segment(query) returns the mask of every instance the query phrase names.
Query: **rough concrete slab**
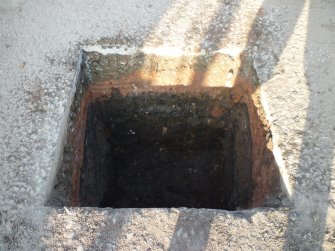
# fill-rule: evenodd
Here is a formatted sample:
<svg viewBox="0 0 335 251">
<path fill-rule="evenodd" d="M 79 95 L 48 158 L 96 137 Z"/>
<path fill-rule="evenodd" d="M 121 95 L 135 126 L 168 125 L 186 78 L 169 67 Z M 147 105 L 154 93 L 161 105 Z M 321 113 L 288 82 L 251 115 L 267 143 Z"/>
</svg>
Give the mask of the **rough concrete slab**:
<svg viewBox="0 0 335 251">
<path fill-rule="evenodd" d="M 78 208 L 68 209 L 37 208 L 24 211 L 28 214 L 33 216 L 29 219 L 25 217 L 17 221 L 14 227 L 15 238 L 20 240 L 20 246 L 11 239 L 7 240 L 13 249 L 20 247 L 29 250 L 155 250 L 258 250 L 274 250 L 283 248 L 287 221 L 287 212 L 283 210 L 258 209 L 241 212 L 231 212 L 219 210 L 191 209 L 182 208 L 176 209 L 114 209 Z"/>
<path fill-rule="evenodd" d="M 60 248 L 74 250 L 98 250 L 111 249 L 128 250 L 136 243 L 141 243 L 141 248 L 180 250 L 208 249 L 249 250 L 305 250 L 334 249 L 335 237 L 334 219 L 335 211 L 335 185 L 334 181 L 335 151 L 335 89 L 333 84 L 335 63 L 335 3 L 329 0 L 311 1 L 266 0 L 262 1 L 115 1 L 80 1 L 80 4 L 67 1 L 7 1 L 0 4 L 0 131 L 0 166 L 1 170 L 0 187 L 0 249 L 34 250 Z M 66 124 L 65 115 L 72 98 L 80 48 L 93 44 L 112 45 L 125 45 L 129 48 L 162 48 L 190 53 L 201 50 L 207 51 L 231 48 L 248 51 L 253 54 L 255 69 L 262 84 L 261 88 L 263 103 L 272 126 L 277 161 L 292 199 L 291 208 L 274 210 L 256 209 L 233 213 L 208 210 L 148 210 L 125 227 L 118 227 L 116 232 L 109 224 L 114 218 L 126 218 L 137 210 L 87 209 L 54 209 L 43 206 L 55 173 L 62 144 L 62 137 Z M 181 222 L 188 231 L 184 241 L 184 230 L 179 231 L 177 217 L 184 212 Z M 200 237 L 200 241 L 190 236 L 193 226 Z M 108 223 L 104 230 L 98 230 L 97 226 L 106 219 Z M 114 243 L 119 230 L 120 241 Z M 204 229 L 199 229 L 199 225 L 205 225 Z"/>
</svg>

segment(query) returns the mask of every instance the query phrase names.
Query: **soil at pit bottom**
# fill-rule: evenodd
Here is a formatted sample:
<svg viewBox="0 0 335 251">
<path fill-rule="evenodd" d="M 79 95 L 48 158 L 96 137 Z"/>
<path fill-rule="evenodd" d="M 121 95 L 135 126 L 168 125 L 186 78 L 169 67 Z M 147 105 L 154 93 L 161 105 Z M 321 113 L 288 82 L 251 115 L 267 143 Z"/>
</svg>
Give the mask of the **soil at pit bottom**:
<svg viewBox="0 0 335 251">
<path fill-rule="evenodd" d="M 205 94 L 194 96 L 186 94 L 178 95 L 164 94 L 144 94 L 124 97 L 117 95 L 108 100 L 102 100 L 90 105 L 88 113 L 85 147 L 84 165 L 81 178 L 80 201 L 80 206 L 90 206 L 124 208 L 137 207 L 177 207 L 216 208 L 234 210 L 237 206 L 242 207 L 246 205 L 251 196 L 252 191 L 251 168 L 251 143 L 248 116 L 246 105 L 236 104 L 230 109 L 218 115 L 215 111 L 226 108 L 217 106 L 224 103 L 219 97 L 213 98 Z"/>
</svg>

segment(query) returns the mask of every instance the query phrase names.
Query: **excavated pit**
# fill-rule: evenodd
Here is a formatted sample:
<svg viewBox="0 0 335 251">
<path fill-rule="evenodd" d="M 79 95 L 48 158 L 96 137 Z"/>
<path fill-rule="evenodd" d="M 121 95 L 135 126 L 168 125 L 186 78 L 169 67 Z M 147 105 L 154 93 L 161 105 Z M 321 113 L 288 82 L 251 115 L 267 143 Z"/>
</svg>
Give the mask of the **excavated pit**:
<svg viewBox="0 0 335 251">
<path fill-rule="evenodd" d="M 66 205 L 77 206 L 125 208 L 177 207 L 209 208 L 233 210 L 258 206 L 279 206 L 282 193 L 280 188 L 279 175 L 271 150 L 271 134 L 259 102 L 256 84 L 250 69 L 232 69 L 233 63 L 228 56 L 218 55 L 206 58 L 187 58 L 179 59 L 178 67 L 170 66 L 176 59 L 163 57 L 139 55 L 133 56 L 110 55 L 105 57 L 97 53 L 88 53 L 83 56 L 86 62 L 83 66 L 81 78 L 73 104 L 67 141 L 53 191 L 49 200 L 50 205 L 62 206 Z M 206 76 L 210 64 L 222 67 L 213 76 Z M 235 71 L 235 83 L 233 87 L 223 86 L 231 80 Z M 191 76 L 186 84 L 184 79 L 187 74 Z M 222 75 L 223 70 L 227 76 Z"/>
<path fill-rule="evenodd" d="M 144 93 L 140 95 L 132 95 L 124 97 L 120 95 L 113 95 L 110 99 L 96 102 L 88 107 L 88 113 L 83 166 L 79 199 L 82 206 L 115 207 L 119 208 L 136 207 L 181 207 L 204 208 L 219 208 L 232 209 L 239 205 L 246 205 L 251 195 L 252 188 L 251 171 L 251 142 L 248 116 L 246 106 L 242 104 L 236 104 L 222 116 L 215 118 L 211 111 L 218 101 L 205 94 L 196 96 L 186 95 Z"/>
</svg>

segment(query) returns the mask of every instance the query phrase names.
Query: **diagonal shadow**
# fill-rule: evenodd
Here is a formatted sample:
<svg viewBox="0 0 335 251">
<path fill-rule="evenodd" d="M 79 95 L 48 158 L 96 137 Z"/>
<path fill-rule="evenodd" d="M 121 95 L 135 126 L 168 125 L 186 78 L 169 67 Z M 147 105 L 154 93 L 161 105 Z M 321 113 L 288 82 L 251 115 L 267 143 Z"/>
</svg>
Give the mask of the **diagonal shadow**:
<svg viewBox="0 0 335 251">
<path fill-rule="evenodd" d="M 303 133 L 302 146 L 300 150 L 300 156 L 297 171 L 295 175 L 296 181 L 293 188 L 292 201 L 293 203 L 288 216 L 290 220 L 285 233 L 285 250 L 321 250 L 326 228 L 326 224 L 331 176 L 332 163 L 334 155 L 334 130 L 329 124 L 335 124 L 328 119 L 333 117 L 330 107 L 335 107 L 335 103 L 332 98 L 328 83 L 320 83 L 319 77 L 312 79 L 309 78 L 309 73 L 318 71 L 318 66 L 307 67 L 307 62 L 314 61 L 313 56 L 307 52 L 312 46 L 311 37 L 313 33 L 317 32 L 318 28 L 315 24 L 320 17 L 314 14 L 314 9 L 308 6 L 309 0 L 304 1 L 296 1 L 292 7 L 287 18 L 290 20 L 286 28 L 282 44 L 277 49 L 277 57 L 274 57 L 274 64 L 267 70 L 270 74 L 264 78 L 262 82 L 269 80 L 275 74 L 274 71 L 281 55 L 298 22 L 298 20 L 303 11 L 305 3 L 309 9 L 309 14 L 306 18 L 308 21 L 304 63 L 305 67 L 309 71 L 304 73 L 308 83 L 319 83 L 317 86 L 309 86 L 309 100 Z M 255 22 L 250 32 L 248 46 L 253 46 L 253 41 L 257 40 L 257 23 Z M 325 105 L 320 107 L 320 95 L 324 94 Z M 267 0 L 261 5 L 265 7 L 271 5 L 271 0 Z M 261 16 L 262 7 L 259 12 Z M 318 109 L 318 113 L 314 112 Z"/>
<path fill-rule="evenodd" d="M 168 251 L 181 250 L 200 251 L 206 249 L 211 226 L 214 216 L 210 217 L 206 214 L 201 214 L 201 210 L 195 210 L 191 211 L 183 210 L 178 217 Z M 223 17 L 222 13 L 226 5 L 222 3 L 221 7 L 214 16 L 206 31 L 200 44 L 202 48 L 213 39 L 213 35 L 214 33 L 216 44 L 212 47 L 220 47 L 221 40 L 229 33 L 231 25 L 234 19 L 234 14 L 240 6 L 237 4 L 230 6 L 232 15 L 228 17 Z M 200 86 L 204 81 L 206 73 L 195 79 L 195 74 L 192 78 L 191 83 L 196 83 Z M 216 32 L 217 24 L 223 22 L 222 18 L 227 28 L 225 31 L 220 33 Z M 192 30 L 196 30 L 198 23 L 194 23 L 191 27 Z"/>
<path fill-rule="evenodd" d="M 326 116 L 322 116 L 323 120 L 316 120 L 317 116 L 313 112 L 319 105 L 319 93 L 326 93 L 327 85 L 319 87 L 319 92 L 312 92 L 310 93 L 309 101 L 300 157 L 296 177 L 306 177 L 306 173 L 310 177 L 303 180 L 298 180 L 294 186 L 292 198 L 293 204 L 289 214 L 289 218 L 294 218 L 298 215 L 299 221 L 288 225 L 285 235 L 286 238 L 285 249 L 290 249 L 304 248 L 317 250 L 322 248 L 323 239 L 326 226 L 326 220 L 328 204 L 331 170 L 334 148 L 334 144 L 329 137 L 323 136 L 333 134 L 333 129 L 328 125 L 329 121 Z M 267 81 L 273 76 L 275 68 L 283 51 L 297 24 L 299 16 L 302 13 L 305 1 L 297 1 L 290 13 L 290 21 L 285 30 L 285 34 L 282 38 L 283 43 L 277 47 L 277 55 L 272 58 L 274 62 L 271 67 L 267 69 L 269 75 L 264 77 L 263 82 Z M 253 32 L 257 30 L 257 23 L 256 20 L 252 26 L 248 41 L 247 46 L 252 47 L 259 34 Z M 306 162 L 306 155 L 314 152 L 318 149 L 325 149 L 320 153 L 320 157 L 309 162 Z M 313 32 L 311 16 L 309 22 L 307 37 Z M 325 174 L 321 183 L 317 184 L 315 181 L 319 179 L 318 175 L 319 171 Z M 315 134 L 317 123 L 324 129 L 322 133 Z M 263 3 L 263 7 L 269 6 L 272 2 L 268 0 Z M 178 238 L 176 231 L 173 236 L 172 243 L 178 242 L 173 239 Z M 175 228 L 177 232 L 182 220 L 178 221 Z M 329 113 L 329 109 L 321 109 L 323 114 Z M 310 40 L 307 38 L 306 48 L 310 46 Z M 257 15 L 262 15 L 263 8 L 262 7 Z M 334 107 L 334 103 L 330 103 L 327 107 Z M 328 102 L 334 99 L 327 97 Z M 222 34 L 222 40 L 226 34 Z M 171 247 L 176 247 L 173 243 Z M 198 80 L 197 82 L 203 82 Z"/>
<path fill-rule="evenodd" d="M 205 213 L 201 210 L 184 209 L 180 209 L 180 213 L 177 220 L 172 238 L 170 244 L 168 251 L 182 250 L 187 251 L 201 251 L 206 249 L 207 243 L 209 237 L 211 225 L 214 218 L 214 210 L 209 213 Z"/>
<path fill-rule="evenodd" d="M 333 114 L 335 105 L 335 101 L 333 97 L 334 89 L 330 89 L 331 85 L 327 80 L 327 77 L 321 79 L 318 73 L 320 68 L 325 69 L 324 75 L 330 75 L 327 72 L 327 65 L 315 63 L 315 55 L 309 52 L 314 51 L 313 46 L 318 39 L 322 44 L 323 32 L 328 32 L 320 28 L 320 13 L 316 10 L 321 7 L 323 0 L 315 5 L 310 2 L 306 41 L 304 57 L 305 75 L 307 79 L 309 87 L 309 101 L 303 134 L 302 146 L 300 152 L 300 156 L 292 198 L 293 202 L 293 206 L 289 215 L 289 224 L 285 234 L 286 238 L 285 249 L 290 250 L 322 250 L 325 248 L 324 241 L 325 236 L 330 193 L 332 169 L 335 145 L 334 139 L 335 135 L 334 127 L 335 121 Z M 329 250 L 333 250 L 335 247 L 334 242 L 328 246 Z M 333 1 L 332 6 L 335 11 L 335 5 Z"/>
</svg>

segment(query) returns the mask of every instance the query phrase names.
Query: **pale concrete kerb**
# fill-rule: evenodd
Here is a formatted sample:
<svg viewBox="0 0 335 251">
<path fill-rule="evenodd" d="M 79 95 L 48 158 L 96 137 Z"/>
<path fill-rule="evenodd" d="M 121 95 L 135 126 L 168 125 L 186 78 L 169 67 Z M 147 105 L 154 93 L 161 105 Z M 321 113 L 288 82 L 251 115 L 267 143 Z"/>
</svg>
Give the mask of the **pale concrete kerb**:
<svg viewBox="0 0 335 251">
<path fill-rule="evenodd" d="M 283 189 L 285 190 L 287 194 L 290 201 L 292 200 L 292 185 L 289 180 L 289 175 L 282 156 L 282 152 L 278 145 L 278 138 L 277 133 L 272 127 L 273 152 L 275 159 L 281 175 L 281 180 Z M 273 119 L 270 114 L 270 110 L 268 102 L 266 96 L 265 98 L 266 94 L 267 93 L 261 92 L 261 101 L 266 114 L 266 116 L 271 125 Z M 261 89 L 262 91 L 262 86 Z"/>
<path fill-rule="evenodd" d="M 54 160 L 52 160 L 52 164 L 46 185 L 46 192 L 42 200 L 44 205 L 46 203 L 50 195 L 52 188 L 54 184 L 54 180 L 57 172 L 59 168 L 59 164 L 62 159 L 64 147 L 66 143 L 66 139 L 69 120 L 70 109 L 73 101 L 74 96 L 76 92 L 76 87 L 79 83 L 81 71 L 81 69 L 83 62 L 83 52 L 81 49 L 78 58 L 78 62 L 75 69 L 75 76 L 73 81 L 70 86 L 70 92 L 68 96 L 68 100 L 64 110 L 59 135 L 55 149 L 54 155 Z"/>
</svg>

